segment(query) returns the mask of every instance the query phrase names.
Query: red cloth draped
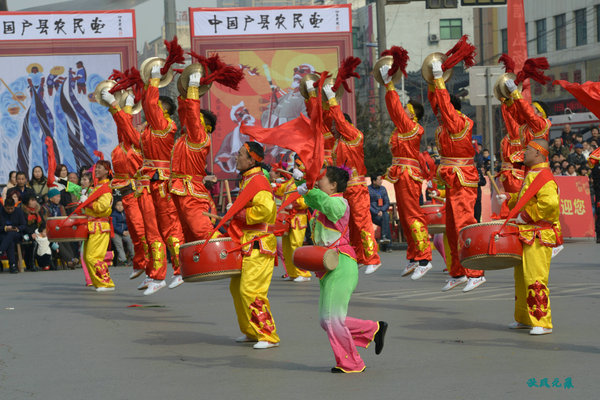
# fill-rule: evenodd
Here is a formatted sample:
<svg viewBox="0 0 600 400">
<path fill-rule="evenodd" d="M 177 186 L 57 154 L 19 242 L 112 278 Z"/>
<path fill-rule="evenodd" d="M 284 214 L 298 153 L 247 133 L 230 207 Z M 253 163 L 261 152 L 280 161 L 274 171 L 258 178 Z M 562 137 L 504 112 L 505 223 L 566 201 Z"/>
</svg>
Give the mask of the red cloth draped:
<svg viewBox="0 0 600 400">
<path fill-rule="evenodd" d="M 555 80 L 552 84 L 561 86 L 569 92 L 583 105 L 587 108 L 600 119 L 600 82 L 595 82 L 589 81 L 582 84 L 574 83 L 562 80 Z"/>
</svg>

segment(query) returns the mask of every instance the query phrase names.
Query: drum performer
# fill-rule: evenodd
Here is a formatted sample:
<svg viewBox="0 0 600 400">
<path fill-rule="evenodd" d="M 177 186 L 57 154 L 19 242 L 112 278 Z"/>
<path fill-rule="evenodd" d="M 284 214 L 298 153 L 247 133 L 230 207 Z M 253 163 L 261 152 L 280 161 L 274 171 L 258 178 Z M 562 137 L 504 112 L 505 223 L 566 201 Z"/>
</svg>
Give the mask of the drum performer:
<svg viewBox="0 0 600 400">
<path fill-rule="evenodd" d="M 474 215 L 474 205 L 476 200 L 479 175 L 474 163 L 475 151 L 471 143 L 473 121 L 465 115 L 460 112 L 461 106 L 460 100 L 455 96 L 450 96 L 445 85 L 441 61 L 432 61 L 431 65 L 435 84 L 429 85 L 428 96 L 432 107 L 441 124 L 436 131 L 436 141 L 441 157 L 441 161 L 438 170 L 438 177 L 443 181 L 446 188 L 446 233 L 450 249 L 451 263 L 449 273 L 450 277 L 446 284 L 442 287 L 442 291 L 447 291 L 467 282 L 463 292 L 471 291 L 485 282 L 483 271 L 463 268 L 458 258 L 458 232 L 465 226 L 476 223 Z"/>
<path fill-rule="evenodd" d="M 108 269 L 109 265 L 105 259 L 111 236 L 111 226 L 110 217 L 112 210 L 112 202 L 113 198 L 109 187 L 111 171 L 111 163 L 105 160 L 101 160 L 96 163 L 95 170 L 95 182 L 94 186 L 91 190 L 89 197 L 91 197 L 96 190 L 106 191 L 82 210 L 88 217 L 88 223 L 89 237 L 84 243 L 83 257 L 93 285 L 97 292 L 106 292 L 115 290 L 115 286 L 112 280 Z"/>
<path fill-rule="evenodd" d="M 350 244 L 349 225 L 351 211 L 348 200 L 342 196 L 350 177 L 345 169 L 330 166 L 323 177 L 317 182 L 317 186 L 309 191 L 305 182 L 299 185 L 298 192 L 302 194 L 308 206 L 316 211 L 310 222 L 312 235 L 315 245 L 337 248 L 339 260 L 337 268 L 332 271 L 316 273 L 320 280 L 319 314 L 321 327 L 326 331 L 337 365 L 331 369 L 331 373 L 351 373 L 364 371 L 365 365 L 355 346 L 367 348 L 374 340 L 376 354 L 380 354 L 384 345 L 384 339 L 388 324 L 382 321 L 363 320 L 346 316 L 350 298 L 358 283 L 358 271 L 354 249 Z"/>
<path fill-rule="evenodd" d="M 125 106 L 122 110 L 115 98 L 108 90 L 104 89 L 101 93 L 102 99 L 110 105 L 109 109 L 116 124 L 119 143 L 111 153 L 111 158 L 114 170 L 114 176 L 111 182 L 111 189 L 118 190 L 123 204 L 128 228 L 134 247 L 133 270 L 129 278 L 134 279 L 143 274 L 151 263 L 152 258 L 149 252 L 149 247 L 146 237 L 144 218 L 135 194 L 135 184 L 133 178 L 137 170 L 141 167 L 142 161 L 140 151 L 135 146 L 139 146 L 139 139 L 140 135 L 133 125 L 131 112 L 134 105 L 134 98 L 132 94 L 126 95 Z"/>
<path fill-rule="evenodd" d="M 373 226 L 369 213 L 370 199 L 366 183 L 366 168 L 364 162 L 364 152 L 363 148 L 364 136 L 351 122 L 348 115 L 343 114 L 337 101 L 331 84 L 323 85 L 323 91 L 327 97 L 331 116 L 331 131 L 336 140 L 333 154 L 335 165 L 340 166 L 344 165 L 352 169 L 352 175 L 348 183 L 348 187 L 343 196 L 348 200 L 350 211 L 350 234 L 351 242 L 356 252 L 358 262 L 366 266 L 365 274 L 374 273 L 382 265 L 378 252 L 378 246 L 375 238 Z M 307 85 L 310 89 L 311 85 Z"/>
<path fill-rule="evenodd" d="M 210 194 L 204 184 L 205 179 L 212 179 L 206 175 L 206 160 L 210 150 L 211 140 L 208 134 L 215 131 L 216 123 L 216 117 L 211 111 L 200 109 L 199 90 L 201 76 L 200 71 L 190 74 L 186 100 L 179 98 L 180 120 L 184 123 L 186 132 L 179 138 L 173 150 L 171 162 L 170 192 L 178 213 L 186 242 L 208 239 L 209 235 L 213 228 L 210 218 L 203 213 L 210 212 Z"/>
<path fill-rule="evenodd" d="M 418 122 L 423 116 L 424 110 L 421 104 L 411 99 L 404 109 L 394 86 L 393 76 L 388 75 L 391 65 L 383 65 L 380 69 L 381 75 L 386 87 L 386 105 L 390 116 L 395 125 L 394 131 L 390 137 L 389 143 L 393 158 L 393 164 L 388 169 L 384 178 L 394 184 L 398 214 L 405 237 L 408 243 L 407 256 L 408 263 L 402 272 L 402 277 L 412 273 L 411 280 L 417 280 L 424 276 L 432 267 L 431 261 L 432 257 L 428 231 L 424 216 L 419 201 L 424 175 L 419 161 L 420 143 L 425 130 Z"/>
<path fill-rule="evenodd" d="M 523 244 L 522 268 L 515 268 L 514 274 L 515 284 L 515 310 L 514 315 L 515 321 L 508 326 L 512 329 L 530 329 L 530 335 L 540 335 L 552 333 L 552 324 L 548 285 L 549 273 L 553 247 L 560 246 L 563 242 L 559 220 L 560 208 L 560 202 L 557 185 L 550 170 L 548 162 L 548 141 L 533 138 L 525 149 L 524 163 L 529 169 L 519 193 L 511 193 L 507 204 L 512 209 L 521 198 L 530 198 L 517 215 L 516 222 L 519 227 L 519 238 Z M 507 199 L 509 195 L 501 194 L 499 198 Z"/>
<path fill-rule="evenodd" d="M 237 156 L 236 166 L 242 176 L 239 198 L 245 190 L 257 190 L 252 199 L 232 220 L 228 229 L 229 235 L 242 244 L 242 274 L 231 278 L 230 291 L 232 296 L 240 330 L 244 335 L 236 339 L 237 342 L 256 342 L 253 347 L 257 349 L 267 349 L 279 346 L 279 339 L 267 296 L 272 277 L 276 252 L 276 240 L 274 235 L 268 232 L 268 226 L 276 221 L 276 207 L 270 184 L 262 171 L 262 161 L 264 157 L 264 148 L 256 142 L 246 142 L 240 149 Z"/>
</svg>

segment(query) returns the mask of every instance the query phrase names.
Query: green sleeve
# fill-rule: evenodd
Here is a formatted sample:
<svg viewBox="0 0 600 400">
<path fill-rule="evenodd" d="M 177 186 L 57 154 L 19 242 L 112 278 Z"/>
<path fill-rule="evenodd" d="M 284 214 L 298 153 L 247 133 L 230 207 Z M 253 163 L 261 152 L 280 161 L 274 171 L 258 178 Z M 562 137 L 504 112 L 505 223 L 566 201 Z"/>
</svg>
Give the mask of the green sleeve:
<svg viewBox="0 0 600 400">
<path fill-rule="evenodd" d="M 328 219 L 334 223 L 344 216 L 346 211 L 347 205 L 341 197 L 331 197 L 319 189 L 313 187 L 304 197 L 307 205 L 311 208 L 319 211 L 325 215 Z"/>
<path fill-rule="evenodd" d="M 71 182 L 68 182 L 67 184 L 66 191 L 69 193 L 73 193 L 77 198 L 78 200 L 81 196 L 81 190 L 82 190 L 81 186 L 78 185 Z"/>
</svg>

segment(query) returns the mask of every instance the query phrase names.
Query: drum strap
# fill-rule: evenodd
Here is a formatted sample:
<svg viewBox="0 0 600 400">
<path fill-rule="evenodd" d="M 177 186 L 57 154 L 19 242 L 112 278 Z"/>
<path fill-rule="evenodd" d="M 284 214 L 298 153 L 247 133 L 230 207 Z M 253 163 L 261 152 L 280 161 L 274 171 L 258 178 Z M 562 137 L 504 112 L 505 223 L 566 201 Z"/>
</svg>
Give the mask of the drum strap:
<svg viewBox="0 0 600 400">
<path fill-rule="evenodd" d="M 498 231 L 492 233 L 490 237 L 488 250 L 488 254 L 492 255 L 496 255 L 495 236 L 503 236 L 502 232 L 509 220 L 514 219 L 525 206 L 539 191 L 544 185 L 554 179 L 551 170 L 546 168 L 541 170 L 521 197 L 516 204 L 510 211 L 504 223 Z"/>
</svg>

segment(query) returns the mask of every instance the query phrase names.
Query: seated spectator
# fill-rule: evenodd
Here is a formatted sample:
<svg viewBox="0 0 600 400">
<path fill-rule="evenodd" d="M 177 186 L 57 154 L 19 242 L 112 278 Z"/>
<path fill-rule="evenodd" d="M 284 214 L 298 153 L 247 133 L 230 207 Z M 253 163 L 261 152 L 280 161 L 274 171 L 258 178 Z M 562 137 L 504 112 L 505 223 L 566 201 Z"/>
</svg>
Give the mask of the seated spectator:
<svg viewBox="0 0 600 400">
<path fill-rule="evenodd" d="M 583 149 L 582 153 L 587 161 L 589 157 L 590 154 L 593 150 L 591 146 L 588 142 L 585 142 L 581 145 L 583 145 Z"/>
<path fill-rule="evenodd" d="M 127 226 L 122 200 L 117 200 L 114 205 L 113 211 L 111 215 L 114 232 L 113 242 L 117 257 L 117 263 L 114 265 L 125 265 L 127 262 L 127 253 L 133 258 L 134 250 L 133 245 Z"/>
<path fill-rule="evenodd" d="M 44 204 L 47 200 L 46 196 L 48 192 L 47 179 L 44 175 L 43 169 L 39 166 L 35 166 L 32 171 L 32 178 L 30 182 L 30 186 L 36 195 L 36 199 L 39 204 Z"/>
<path fill-rule="evenodd" d="M 569 165 L 569 162 L 566 160 L 565 160 L 561 162 L 561 168 L 563 171 L 563 173 L 566 172 L 567 169 Z"/>
<path fill-rule="evenodd" d="M 38 270 L 35 265 L 34 238 L 35 231 L 39 228 L 43 220 L 42 209 L 36 199 L 35 195 L 31 195 L 22 199 L 21 207 L 24 213 L 26 221 L 26 226 L 23 232 L 23 241 L 21 246 L 27 271 L 34 272 Z"/>
<path fill-rule="evenodd" d="M 566 172 L 564 172 L 564 176 L 577 176 L 576 168 L 575 165 L 571 164 L 569 164 L 567 168 Z"/>
<path fill-rule="evenodd" d="M 52 254 L 51 245 L 47 237 L 46 224 L 45 222 L 42 222 L 39 228 L 35 232 L 32 236 L 36 240 L 37 247 L 35 255 L 35 259 L 39 268 L 45 271 L 51 270 L 57 270 L 52 261 Z M 56 243 L 53 243 L 57 249 Z"/>
<path fill-rule="evenodd" d="M 7 194 L 9 190 L 10 189 L 16 186 L 16 177 L 17 171 L 10 171 L 9 175 L 9 179 L 6 185 L 2 190 L 1 196 L 3 201 L 7 198 Z"/>
<path fill-rule="evenodd" d="M 575 145 L 578 144 L 583 144 L 583 137 L 580 133 L 576 133 L 578 134 L 575 134 L 575 140 L 573 144 Z"/>
<path fill-rule="evenodd" d="M 554 155 L 550 157 L 550 161 L 553 163 L 560 163 L 561 159 L 560 160 L 560 155 L 558 154 L 554 154 Z"/>
<path fill-rule="evenodd" d="M 576 143 L 574 146 L 574 152 L 570 154 L 567 160 L 570 164 L 574 164 L 572 165 L 578 166 L 586 163 L 586 159 L 584 155 L 583 154 L 583 145 L 580 143 Z"/>
<path fill-rule="evenodd" d="M 560 166 L 556 166 L 552 168 L 553 174 L 553 175 L 557 176 L 561 176 L 562 174 L 562 170 Z"/>
<path fill-rule="evenodd" d="M 572 138 L 571 126 L 572 125 L 568 124 L 563 128 L 561 135 L 563 145 L 568 146 L 570 146 Z"/>
<path fill-rule="evenodd" d="M 549 149 L 549 156 L 551 160 L 555 155 L 557 155 L 564 158 L 568 157 L 569 153 L 569 149 L 565 146 L 562 143 L 562 139 L 559 137 L 553 140 L 552 144 Z M 561 161 L 560 159 L 557 161 Z"/>
<path fill-rule="evenodd" d="M 48 193 L 48 201 L 44 206 L 44 218 L 66 216 L 67 214 L 64 207 L 60 204 L 61 198 L 61 192 L 56 188 L 52 187 Z M 60 242 L 58 245 L 58 250 L 59 256 L 63 264 L 70 269 L 74 269 L 79 260 L 75 257 L 72 244 L 68 242 Z"/>
<path fill-rule="evenodd" d="M 80 181 L 81 191 L 79 202 L 81 203 L 87 200 L 88 194 L 90 190 L 90 187 L 92 183 L 92 174 L 89 172 L 85 172 L 81 177 Z"/>
<path fill-rule="evenodd" d="M 368 187 L 370 198 L 370 211 L 373 223 L 381 227 L 381 237 L 380 242 L 385 251 L 392 251 L 388 247 L 391 241 L 391 236 L 389 212 L 388 212 L 390 204 L 387 191 L 382 185 L 382 177 L 379 175 L 371 175 L 371 183 Z"/>
<path fill-rule="evenodd" d="M 591 130 L 591 137 L 586 141 L 591 144 L 592 141 L 596 141 L 597 144 L 600 140 L 600 131 L 598 127 L 592 127 Z"/>
<path fill-rule="evenodd" d="M 16 254 L 16 246 L 22 239 L 22 233 L 25 229 L 26 225 L 26 220 L 23 211 L 19 208 L 15 206 L 15 202 L 13 198 L 9 196 L 4 202 L 4 206 L 0 210 L 0 252 L 6 252 L 9 262 L 9 269 L 10 273 L 18 273 Z"/>
<path fill-rule="evenodd" d="M 9 190 L 7 196 L 11 196 L 16 193 L 18 197 L 18 201 L 22 203 L 22 199 L 26 197 L 28 198 L 35 195 L 34 191 L 28 186 L 28 181 L 26 173 L 19 170 L 16 174 L 16 186 Z"/>
</svg>

